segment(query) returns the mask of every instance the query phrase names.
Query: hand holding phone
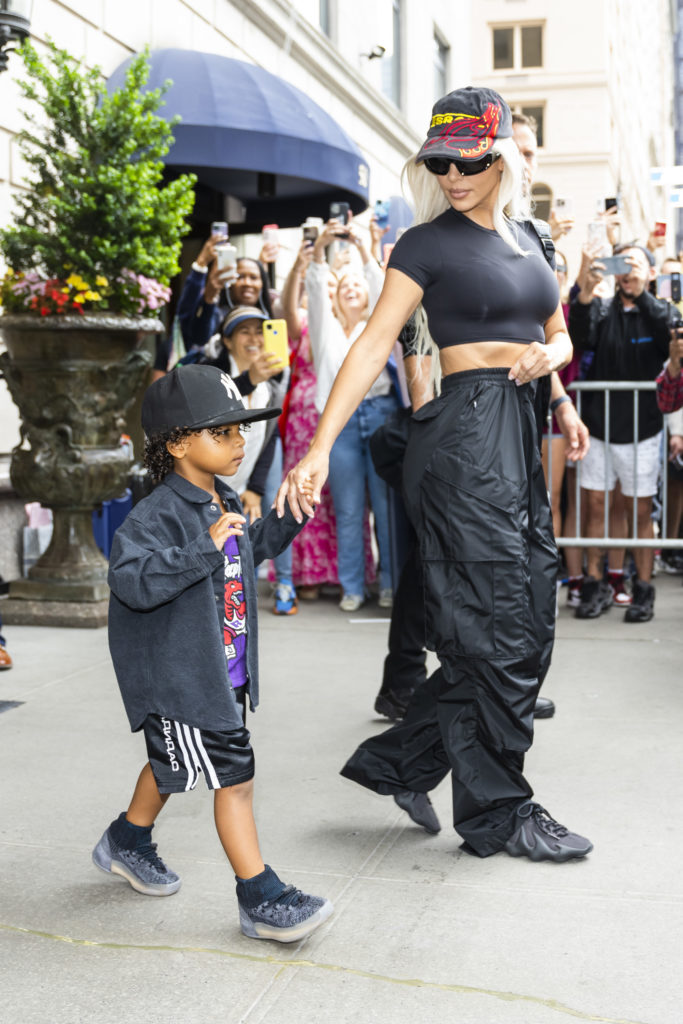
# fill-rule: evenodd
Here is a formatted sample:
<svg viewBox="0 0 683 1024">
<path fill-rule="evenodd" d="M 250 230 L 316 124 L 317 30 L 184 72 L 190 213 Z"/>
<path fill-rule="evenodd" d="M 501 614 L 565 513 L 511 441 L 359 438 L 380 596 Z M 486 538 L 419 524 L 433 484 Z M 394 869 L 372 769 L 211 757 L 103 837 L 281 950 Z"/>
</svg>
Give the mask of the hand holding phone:
<svg viewBox="0 0 683 1024">
<path fill-rule="evenodd" d="M 592 269 L 597 269 L 602 275 L 625 275 L 630 274 L 633 268 L 633 264 L 630 257 L 620 254 L 621 255 L 600 257 L 596 261 Z"/>
<path fill-rule="evenodd" d="M 263 325 L 264 351 L 267 353 L 272 354 L 278 357 L 278 364 L 279 369 L 283 369 L 289 365 L 289 351 L 287 325 L 285 319 L 264 320 Z"/>
<path fill-rule="evenodd" d="M 215 238 L 219 241 L 227 241 L 229 236 L 228 225 L 226 221 L 216 221 L 211 223 L 211 237 Z"/>
</svg>

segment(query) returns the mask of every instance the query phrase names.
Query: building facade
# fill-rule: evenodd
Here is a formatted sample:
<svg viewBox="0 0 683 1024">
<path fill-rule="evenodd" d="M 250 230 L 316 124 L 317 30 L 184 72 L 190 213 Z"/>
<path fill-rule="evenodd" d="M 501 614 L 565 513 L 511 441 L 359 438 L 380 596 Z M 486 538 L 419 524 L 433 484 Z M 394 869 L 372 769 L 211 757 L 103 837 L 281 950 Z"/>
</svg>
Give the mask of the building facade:
<svg viewBox="0 0 683 1024">
<path fill-rule="evenodd" d="M 48 37 L 90 66 L 98 65 L 106 78 L 130 55 L 148 46 L 153 50 L 167 48 L 192 49 L 256 64 L 279 76 L 314 99 L 341 126 L 363 153 L 370 171 L 370 202 L 400 194 L 400 171 L 407 157 L 420 146 L 436 95 L 467 82 L 470 75 L 469 0 L 219 0 L 35 0 L 31 31 L 32 41 L 40 48 Z M 23 123 L 19 111 L 23 102 L 15 80 L 21 64 L 11 56 L 8 70 L 0 78 L 0 222 L 6 222 L 11 210 L 13 189 L 20 188 L 25 172 L 15 138 Z M 18 419 L 4 386 L 0 383 L 0 452 L 8 453 L 18 439 Z M 286 275 L 300 237 L 294 233 L 284 240 L 284 253 L 277 270 Z M 242 250 L 256 256 L 261 245 L 258 237 L 239 240 Z M 188 253 L 202 240 L 189 239 Z"/>
<path fill-rule="evenodd" d="M 577 272 L 588 223 L 593 219 L 599 201 L 618 196 L 623 214 L 622 239 L 646 242 L 656 220 L 668 222 L 667 248 L 675 247 L 675 218 L 665 190 L 650 185 L 650 166 L 668 166 L 674 162 L 674 106 L 672 40 L 676 25 L 676 3 L 671 0 L 653 0 L 645 5 L 628 0 L 579 0 L 569 5 L 547 0 L 481 0 L 472 7 L 472 69 L 474 83 L 495 87 L 515 109 L 533 115 L 539 123 L 539 168 L 534 192 L 539 216 L 546 216 L 556 197 L 571 199 L 577 224 L 559 244 L 568 257 L 570 276 Z"/>
</svg>

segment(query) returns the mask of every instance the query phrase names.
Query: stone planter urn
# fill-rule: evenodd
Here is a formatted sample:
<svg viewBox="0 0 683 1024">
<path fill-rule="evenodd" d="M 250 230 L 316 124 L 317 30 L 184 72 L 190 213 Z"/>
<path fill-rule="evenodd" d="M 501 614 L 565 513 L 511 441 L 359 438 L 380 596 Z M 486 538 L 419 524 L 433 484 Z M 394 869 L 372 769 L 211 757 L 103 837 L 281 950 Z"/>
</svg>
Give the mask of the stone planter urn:
<svg viewBox="0 0 683 1024">
<path fill-rule="evenodd" d="M 0 317 L 0 330 L 7 351 L 0 355 L 0 369 L 22 418 L 21 439 L 12 454 L 10 473 L 14 490 L 26 501 L 38 501 L 53 512 L 53 534 L 48 548 L 28 573 L 28 579 L 11 582 L 9 599 L 1 602 L 0 613 L 6 622 L 79 626 L 105 624 L 109 590 L 106 582 L 108 563 L 95 544 L 92 528 L 92 510 L 102 502 L 123 494 L 133 459 L 128 449 L 120 444 L 125 414 L 144 385 L 151 356 L 140 347 L 147 336 L 164 331 L 158 319 L 102 313 L 41 317 L 15 313 Z"/>
</svg>

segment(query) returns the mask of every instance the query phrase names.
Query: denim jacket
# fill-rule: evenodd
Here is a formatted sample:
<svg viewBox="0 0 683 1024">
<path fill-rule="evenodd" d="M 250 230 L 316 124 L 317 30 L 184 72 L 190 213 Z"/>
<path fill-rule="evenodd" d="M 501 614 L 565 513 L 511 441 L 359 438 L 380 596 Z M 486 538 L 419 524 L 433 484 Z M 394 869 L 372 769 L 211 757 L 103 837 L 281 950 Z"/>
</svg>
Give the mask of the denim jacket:
<svg viewBox="0 0 683 1024">
<path fill-rule="evenodd" d="M 242 720 L 230 683 L 223 640 L 224 556 L 216 547 L 208 531 L 222 513 L 210 494 L 173 472 L 151 493 L 134 507 L 113 537 L 108 581 L 111 589 L 109 612 L 109 647 L 131 730 L 138 731 L 150 712 L 203 729 L 226 731 L 242 727 Z M 245 594 L 247 631 L 246 658 L 250 705 L 253 711 L 258 702 L 257 603 L 255 565 L 284 551 L 301 529 L 287 505 L 285 516 L 280 520 L 274 510 L 245 529 L 244 535 L 237 538 Z M 238 495 L 216 478 L 217 491 L 228 511 L 242 513 Z"/>
</svg>

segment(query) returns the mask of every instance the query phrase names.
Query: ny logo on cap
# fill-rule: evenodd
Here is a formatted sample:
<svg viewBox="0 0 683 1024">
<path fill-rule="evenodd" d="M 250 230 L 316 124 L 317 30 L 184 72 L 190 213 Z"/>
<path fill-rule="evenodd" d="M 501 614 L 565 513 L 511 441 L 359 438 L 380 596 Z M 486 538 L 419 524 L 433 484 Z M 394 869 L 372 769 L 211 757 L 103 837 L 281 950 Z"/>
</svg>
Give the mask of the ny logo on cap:
<svg viewBox="0 0 683 1024">
<path fill-rule="evenodd" d="M 241 403 L 242 399 L 241 395 L 236 385 L 230 376 L 222 371 L 221 376 L 221 382 L 225 388 L 229 398 L 233 398 Z"/>
</svg>

